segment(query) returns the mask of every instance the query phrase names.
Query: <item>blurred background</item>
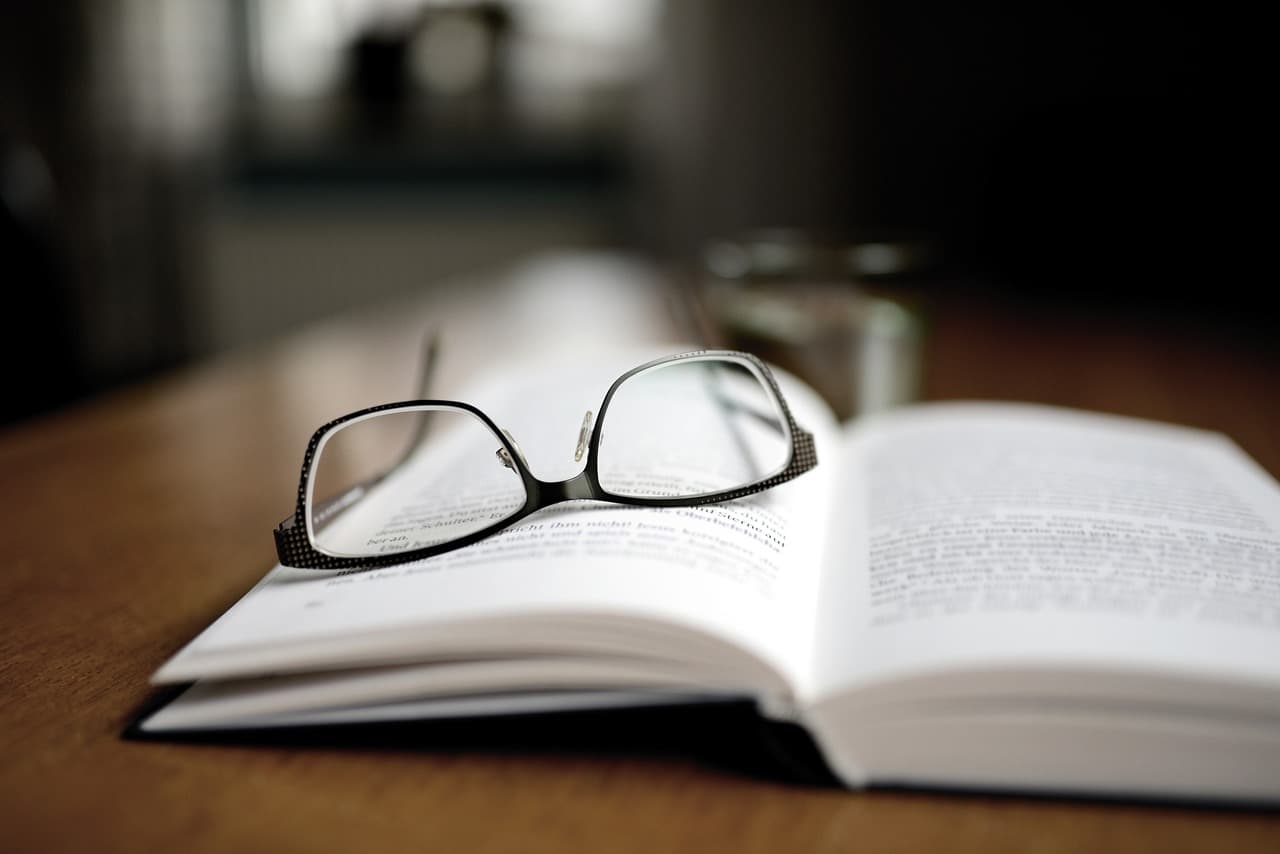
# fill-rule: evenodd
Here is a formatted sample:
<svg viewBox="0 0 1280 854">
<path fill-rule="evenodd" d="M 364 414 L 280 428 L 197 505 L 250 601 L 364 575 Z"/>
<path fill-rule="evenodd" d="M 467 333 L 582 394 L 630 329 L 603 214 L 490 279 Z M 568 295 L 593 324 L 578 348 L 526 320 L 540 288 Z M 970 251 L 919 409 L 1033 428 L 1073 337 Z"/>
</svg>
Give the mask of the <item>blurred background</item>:
<svg viewBox="0 0 1280 854">
<path fill-rule="evenodd" d="M 215 354 L 255 346 L 320 318 L 432 288 L 452 277 L 562 248 L 621 248 L 682 276 L 724 267 L 723 240 L 760 244 L 760 229 L 791 229 L 787 244 L 851 247 L 821 274 L 874 285 L 881 292 L 964 294 L 983 299 L 1192 322 L 1265 342 L 1275 339 L 1263 219 L 1266 98 L 1252 64 L 1254 22 L 1201 4 L 949 3 L 938 0 L 835 2 L 592 0 L 69 0 L 7 3 L 0 13 L 0 279 L 5 299 L 0 423 L 13 422 Z"/>
</svg>

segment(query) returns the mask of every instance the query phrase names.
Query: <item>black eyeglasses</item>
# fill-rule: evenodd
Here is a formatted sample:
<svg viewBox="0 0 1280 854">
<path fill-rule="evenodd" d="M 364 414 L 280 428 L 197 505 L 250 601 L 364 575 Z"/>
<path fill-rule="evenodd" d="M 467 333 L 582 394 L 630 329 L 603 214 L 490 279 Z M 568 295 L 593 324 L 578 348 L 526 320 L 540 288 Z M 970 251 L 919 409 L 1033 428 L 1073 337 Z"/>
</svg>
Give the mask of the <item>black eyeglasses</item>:
<svg viewBox="0 0 1280 854">
<path fill-rule="evenodd" d="M 477 542 L 552 504 L 581 499 L 651 507 L 680 507 L 722 502 L 758 493 L 795 478 L 817 465 L 813 435 L 797 426 L 771 372 L 757 357 L 742 352 L 704 350 L 653 360 L 626 372 L 611 385 L 595 417 L 588 410 L 579 431 L 574 460 L 587 459 L 582 473 L 563 481 L 544 481 L 533 475 L 515 439 L 474 406 L 456 401 L 422 399 L 376 406 L 345 415 L 319 428 L 310 439 L 303 459 L 296 511 L 274 531 L 279 560 L 284 566 L 315 569 L 369 569 L 430 557 Z"/>
</svg>

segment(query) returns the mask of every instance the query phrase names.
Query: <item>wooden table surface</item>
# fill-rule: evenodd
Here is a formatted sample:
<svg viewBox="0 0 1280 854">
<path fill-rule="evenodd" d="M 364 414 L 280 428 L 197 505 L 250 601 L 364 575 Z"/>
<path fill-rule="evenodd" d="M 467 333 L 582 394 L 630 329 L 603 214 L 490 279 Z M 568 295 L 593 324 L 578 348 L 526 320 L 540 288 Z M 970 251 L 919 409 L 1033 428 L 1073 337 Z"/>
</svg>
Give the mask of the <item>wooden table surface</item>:
<svg viewBox="0 0 1280 854">
<path fill-rule="evenodd" d="M 419 733 L 401 743 L 392 738 L 293 744 L 194 745 L 124 741 L 120 732 L 149 696 L 148 674 L 251 586 L 274 560 L 269 529 L 290 510 L 301 451 L 310 432 L 331 414 L 408 394 L 421 329 L 430 323 L 471 323 L 478 337 L 459 341 L 442 379 L 446 393 L 469 357 L 494 344 L 484 330 L 498 303 L 479 302 L 474 282 L 392 310 L 336 321 L 253 352 L 215 361 L 0 433 L 0 530 L 5 553 L 0 578 L 0 851 L 446 850 L 856 850 L 1077 851 L 1094 849 L 1280 851 L 1280 815 L 1267 812 L 918 792 L 849 793 L 754 772 L 731 761 L 664 717 L 632 721 L 605 737 L 562 732 L 544 743 L 539 732 Z M 1024 399 L 1119 412 L 1224 430 L 1274 474 L 1280 473 L 1280 406 L 1276 347 L 1259 334 L 1121 314 L 1001 308 L 974 299 L 941 298 L 930 311 L 925 387 L 928 396 Z"/>
</svg>

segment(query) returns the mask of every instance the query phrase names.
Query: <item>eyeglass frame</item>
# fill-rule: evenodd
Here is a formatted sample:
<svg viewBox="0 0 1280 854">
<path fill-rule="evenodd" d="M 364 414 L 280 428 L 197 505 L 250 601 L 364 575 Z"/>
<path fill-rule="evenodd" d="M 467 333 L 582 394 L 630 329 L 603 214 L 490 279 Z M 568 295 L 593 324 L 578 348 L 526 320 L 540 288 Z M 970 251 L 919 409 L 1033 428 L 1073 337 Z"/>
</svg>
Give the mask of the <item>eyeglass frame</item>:
<svg viewBox="0 0 1280 854">
<path fill-rule="evenodd" d="M 628 370 L 613 382 L 589 427 L 584 470 L 562 481 L 543 481 L 533 474 L 514 440 L 481 410 L 465 402 L 440 399 L 407 400 L 368 407 L 331 420 L 314 431 L 306 449 L 302 465 L 296 510 L 273 531 L 279 563 L 290 568 L 324 570 L 370 570 L 426 559 L 479 542 L 549 506 L 573 500 L 593 500 L 631 506 L 658 507 L 692 507 L 729 501 L 766 491 L 816 467 L 818 461 L 813 434 L 798 426 L 772 372 L 760 358 L 742 351 L 704 349 L 657 358 Z M 331 556 L 313 545 L 307 517 L 308 491 L 313 466 L 323 440 L 342 425 L 368 416 L 423 406 L 446 407 L 463 411 L 479 419 L 500 443 L 506 454 L 503 460 L 520 476 L 525 492 L 525 504 L 508 516 L 484 528 L 440 544 L 382 555 L 358 556 Z M 774 396 L 792 439 L 787 462 L 777 473 L 750 484 L 728 490 L 683 497 L 620 496 L 601 487 L 598 470 L 598 452 L 602 432 L 598 429 L 618 388 L 636 374 L 670 363 L 686 360 L 710 360 L 719 358 L 749 362 Z M 324 503 L 340 503 L 341 495 Z"/>
</svg>

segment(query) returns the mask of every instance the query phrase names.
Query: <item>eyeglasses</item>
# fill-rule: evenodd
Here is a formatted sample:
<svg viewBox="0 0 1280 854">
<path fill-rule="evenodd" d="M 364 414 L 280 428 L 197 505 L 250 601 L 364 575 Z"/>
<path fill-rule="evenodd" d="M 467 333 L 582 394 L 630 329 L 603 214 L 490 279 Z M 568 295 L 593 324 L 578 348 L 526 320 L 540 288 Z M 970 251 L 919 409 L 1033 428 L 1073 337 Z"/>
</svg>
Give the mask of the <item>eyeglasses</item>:
<svg viewBox="0 0 1280 854">
<path fill-rule="evenodd" d="M 278 558 L 284 566 L 313 569 L 371 569 L 430 557 L 480 541 L 541 509 L 565 501 L 584 499 L 647 507 L 686 507 L 727 501 L 758 493 L 798 477 L 818 464 L 812 434 L 797 426 L 770 370 L 756 357 L 742 352 L 705 350 L 666 357 L 642 364 L 619 377 L 608 390 L 595 418 L 588 410 L 578 434 L 574 461 L 587 460 L 581 473 L 564 481 L 544 481 L 533 475 L 515 439 L 476 407 L 458 401 L 421 399 L 381 405 L 350 413 L 321 426 L 310 439 L 303 459 L 296 511 L 274 530 Z"/>
</svg>

